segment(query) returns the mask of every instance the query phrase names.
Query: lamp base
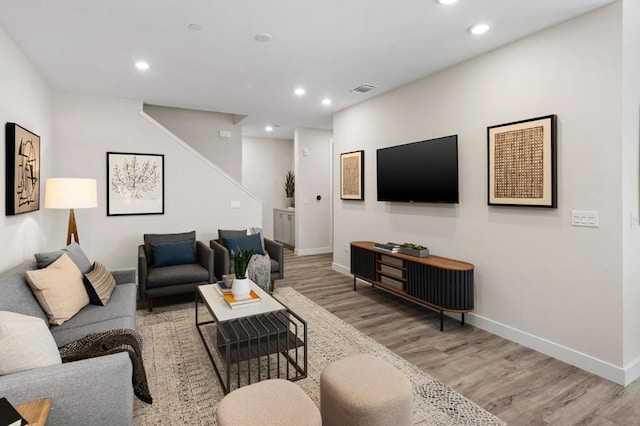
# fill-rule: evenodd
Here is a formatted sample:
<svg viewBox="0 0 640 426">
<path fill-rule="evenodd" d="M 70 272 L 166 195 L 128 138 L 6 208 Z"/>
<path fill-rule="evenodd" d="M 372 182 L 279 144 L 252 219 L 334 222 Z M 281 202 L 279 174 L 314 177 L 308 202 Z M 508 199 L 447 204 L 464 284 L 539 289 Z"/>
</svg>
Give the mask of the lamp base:
<svg viewBox="0 0 640 426">
<path fill-rule="evenodd" d="M 79 244 L 79 240 L 77 227 L 75 218 L 74 209 L 70 209 L 69 220 L 68 224 L 67 245 L 71 244 L 72 240 L 72 235 L 75 239 L 75 242 Z"/>
</svg>

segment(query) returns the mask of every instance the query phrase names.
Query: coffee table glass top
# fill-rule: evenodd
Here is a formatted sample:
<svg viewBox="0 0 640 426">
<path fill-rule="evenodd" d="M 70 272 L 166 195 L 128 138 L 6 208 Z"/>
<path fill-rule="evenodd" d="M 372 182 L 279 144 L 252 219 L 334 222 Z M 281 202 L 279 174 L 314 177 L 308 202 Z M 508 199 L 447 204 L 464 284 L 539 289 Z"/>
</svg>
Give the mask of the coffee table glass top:
<svg viewBox="0 0 640 426">
<path fill-rule="evenodd" d="M 251 280 L 250 285 L 252 290 L 261 298 L 261 302 L 253 305 L 238 307 L 233 309 L 228 306 L 224 299 L 215 288 L 216 284 L 199 285 L 198 290 L 209 309 L 219 322 L 227 321 L 286 309 L 284 306 L 253 282 Z"/>
</svg>

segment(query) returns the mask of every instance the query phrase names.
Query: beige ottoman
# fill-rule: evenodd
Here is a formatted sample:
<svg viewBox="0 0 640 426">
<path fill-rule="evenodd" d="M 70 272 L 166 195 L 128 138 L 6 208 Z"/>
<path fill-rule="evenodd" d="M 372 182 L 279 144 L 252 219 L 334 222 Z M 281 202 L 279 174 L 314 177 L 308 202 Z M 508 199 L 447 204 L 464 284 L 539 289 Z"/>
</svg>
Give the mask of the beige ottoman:
<svg viewBox="0 0 640 426">
<path fill-rule="evenodd" d="M 216 419 L 218 426 L 267 425 L 275 425 L 290 426 L 299 425 L 320 426 L 322 423 L 319 410 L 313 402 L 300 387 L 289 381 L 281 379 L 273 379 L 260 382 L 236 389 L 224 397 L 218 405 Z"/>
<path fill-rule="evenodd" d="M 386 362 L 370 354 L 359 354 L 330 364 L 322 371 L 320 380 L 321 398 L 321 413 L 324 426 L 336 426 L 340 425 L 359 426 L 391 425 L 398 426 L 411 425 L 413 421 L 412 410 L 412 388 L 407 378 L 395 368 Z"/>
</svg>

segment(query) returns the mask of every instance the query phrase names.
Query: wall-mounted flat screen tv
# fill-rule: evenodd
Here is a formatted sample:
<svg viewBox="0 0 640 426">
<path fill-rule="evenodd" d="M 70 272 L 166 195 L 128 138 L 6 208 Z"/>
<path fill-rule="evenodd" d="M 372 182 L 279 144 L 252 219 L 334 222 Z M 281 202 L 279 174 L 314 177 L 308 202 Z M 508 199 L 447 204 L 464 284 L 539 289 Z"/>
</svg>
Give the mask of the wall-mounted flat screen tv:
<svg viewBox="0 0 640 426">
<path fill-rule="evenodd" d="M 457 135 L 451 136 L 390 147 L 377 150 L 377 201 L 417 202 L 428 203 L 459 203 L 458 180 L 458 164 Z"/>
</svg>

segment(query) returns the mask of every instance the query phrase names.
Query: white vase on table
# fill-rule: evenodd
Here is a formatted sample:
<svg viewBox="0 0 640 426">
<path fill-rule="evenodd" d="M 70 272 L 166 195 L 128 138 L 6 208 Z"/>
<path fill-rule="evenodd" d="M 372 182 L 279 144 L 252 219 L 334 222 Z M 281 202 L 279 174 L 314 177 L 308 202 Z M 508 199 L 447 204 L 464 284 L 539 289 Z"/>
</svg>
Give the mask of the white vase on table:
<svg viewBox="0 0 640 426">
<path fill-rule="evenodd" d="M 234 298 L 237 300 L 249 297 L 251 289 L 250 284 L 250 280 L 247 278 L 235 278 L 232 287 L 231 292 Z"/>
</svg>

